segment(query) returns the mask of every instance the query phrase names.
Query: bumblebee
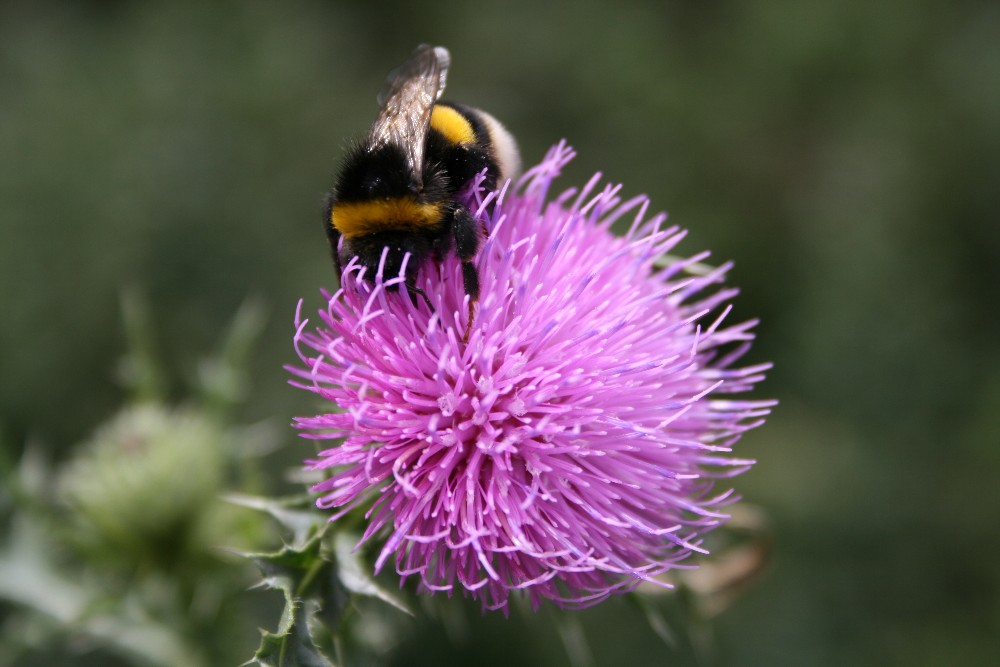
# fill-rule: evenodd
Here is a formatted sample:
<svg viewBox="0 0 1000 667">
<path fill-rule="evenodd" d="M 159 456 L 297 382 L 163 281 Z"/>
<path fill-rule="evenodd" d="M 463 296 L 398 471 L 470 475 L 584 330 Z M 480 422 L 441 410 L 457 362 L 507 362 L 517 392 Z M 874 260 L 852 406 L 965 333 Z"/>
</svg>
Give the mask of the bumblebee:
<svg viewBox="0 0 1000 667">
<path fill-rule="evenodd" d="M 324 223 L 338 277 L 353 257 L 366 269 L 365 279 L 372 280 L 385 251 L 384 277 L 399 276 L 405 254 L 411 254 L 405 270 L 405 287 L 413 300 L 419 295 L 431 306 L 426 294 L 417 286 L 418 270 L 429 261 L 439 261 L 453 249 L 462 264 L 464 289 L 469 298 L 469 318 L 464 336 L 467 340 L 481 287 L 474 259 L 484 239 L 485 228 L 456 196 L 477 174 L 485 171 L 484 188 L 494 189 L 498 183 L 517 174 L 521 162 L 513 136 L 493 117 L 480 109 L 439 100 L 445 88 L 451 58 L 446 48 L 420 45 L 406 62 L 389 74 L 379 99 L 380 111 L 366 138 L 350 147 L 333 188 L 325 200 Z"/>
</svg>

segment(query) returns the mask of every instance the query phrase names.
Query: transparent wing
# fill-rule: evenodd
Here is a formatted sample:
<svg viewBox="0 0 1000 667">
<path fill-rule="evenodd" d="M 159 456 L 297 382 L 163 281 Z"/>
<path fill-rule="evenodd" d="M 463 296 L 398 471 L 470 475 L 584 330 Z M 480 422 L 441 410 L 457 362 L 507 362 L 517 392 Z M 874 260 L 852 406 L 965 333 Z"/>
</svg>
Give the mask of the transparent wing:
<svg viewBox="0 0 1000 667">
<path fill-rule="evenodd" d="M 370 131 L 369 144 L 373 149 L 389 144 L 400 146 L 405 151 L 410 172 L 416 182 L 420 184 L 424 154 L 424 147 L 433 105 L 444 91 L 450 56 L 446 48 L 420 45 L 413 53 L 408 60 L 389 74 L 384 88 L 378 97 L 380 111 Z"/>
</svg>

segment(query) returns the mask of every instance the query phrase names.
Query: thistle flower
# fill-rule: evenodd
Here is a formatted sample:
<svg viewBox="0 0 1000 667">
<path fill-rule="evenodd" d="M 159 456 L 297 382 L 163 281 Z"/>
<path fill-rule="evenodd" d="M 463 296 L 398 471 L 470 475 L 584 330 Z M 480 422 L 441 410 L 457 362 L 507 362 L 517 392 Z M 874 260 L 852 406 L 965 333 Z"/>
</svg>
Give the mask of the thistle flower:
<svg viewBox="0 0 1000 667">
<path fill-rule="evenodd" d="M 572 189 L 547 202 L 550 185 L 574 153 L 562 143 L 522 177 L 518 187 L 493 199 L 472 187 L 466 194 L 489 232 L 477 260 L 483 288 L 469 339 L 463 342 L 467 313 L 460 263 L 454 256 L 422 267 L 418 282 L 434 309 L 396 289 L 405 279 L 376 270 L 374 279 L 355 263 L 346 266 L 342 289 L 330 296 L 316 328 L 297 313 L 296 346 L 302 365 L 291 368 L 297 385 L 334 403 L 330 413 L 296 419 L 305 437 L 334 442 L 306 464 L 330 476 L 313 488 L 320 508 L 337 510 L 331 520 L 364 505 L 368 524 L 360 542 L 385 539 L 375 563 L 376 572 L 391 560 L 403 580 L 415 576 L 424 592 L 466 590 L 488 609 L 506 608 L 512 591 L 522 590 L 536 608 L 545 598 L 563 607 L 586 606 L 682 566 L 691 552 L 703 552 L 702 535 L 726 520 L 725 506 L 735 498 L 731 490 L 713 491 L 716 480 L 744 472 L 754 461 L 729 455 L 742 433 L 761 424 L 773 402 L 729 398 L 752 389 L 769 365 L 733 366 L 749 347 L 755 322 L 724 324 L 735 289 L 722 286 L 729 265 L 691 276 L 708 253 L 681 260 L 667 256 L 685 235 L 662 214 L 648 217 L 645 197 L 621 201 L 618 187 L 597 188 L 599 173 L 578 193 Z M 613 235 L 611 225 L 632 219 L 624 236 Z"/>
</svg>

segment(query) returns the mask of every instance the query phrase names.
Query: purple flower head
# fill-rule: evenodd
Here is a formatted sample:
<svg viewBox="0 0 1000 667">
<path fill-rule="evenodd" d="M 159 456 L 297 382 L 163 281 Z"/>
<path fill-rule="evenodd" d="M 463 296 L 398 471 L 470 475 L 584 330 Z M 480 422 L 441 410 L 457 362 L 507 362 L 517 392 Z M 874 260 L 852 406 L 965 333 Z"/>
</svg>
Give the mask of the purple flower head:
<svg viewBox="0 0 1000 667">
<path fill-rule="evenodd" d="M 714 491 L 715 481 L 742 473 L 754 462 L 729 455 L 742 433 L 761 424 L 773 402 L 729 398 L 752 389 L 769 365 L 734 367 L 751 343 L 753 322 L 724 323 L 736 290 L 722 286 L 728 265 L 694 276 L 691 271 L 708 253 L 681 260 L 666 256 L 685 235 L 662 214 L 648 217 L 645 197 L 621 201 L 618 186 L 597 190 L 598 174 L 580 192 L 570 190 L 547 202 L 550 185 L 574 153 L 562 143 L 522 177 L 517 188 L 492 202 L 474 187 L 466 193 L 489 233 L 477 260 L 483 290 L 468 342 L 462 341 L 468 318 L 461 266 L 454 256 L 421 267 L 418 283 L 435 307 L 390 288 L 406 279 L 352 263 L 344 269 L 344 287 L 328 299 L 317 327 L 297 316 L 296 346 L 302 363 L 293 369 L 298 385 L 334 403 L 331 413 L 296 419 L 308 438 L 334 441 L 307 465 L 330 476 L 314 487 L 320 508 L 338 508 L 333 519 L 364 505 L 369 523 L 361 541 L 384 539 L 375 570 L 392 560 L 401 578 L 416 577 L 422 589 L 433 592 L 463 588 L 489 608 L 506 608 L 511 591 L 523 590 L 536 608 L 544 598 L 564 607 L 589 605 L 676 568 L 693 552 L 703 552 L 702 534 L 726 521 L 725 506 L 735 500 L 731 490 Z M 613 235 L 610 226 L 619 221 L 630 226 L 625 236 Z"/>
</svg>

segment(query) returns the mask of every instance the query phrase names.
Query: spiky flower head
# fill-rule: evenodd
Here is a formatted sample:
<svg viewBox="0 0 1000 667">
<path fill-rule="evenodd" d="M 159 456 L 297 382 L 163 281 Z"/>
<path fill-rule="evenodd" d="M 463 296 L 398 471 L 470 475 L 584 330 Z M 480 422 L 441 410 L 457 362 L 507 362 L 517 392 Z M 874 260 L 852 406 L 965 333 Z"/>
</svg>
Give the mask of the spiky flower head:
<svg viewBox="0 0 1000 667">
<path fill-rule="evenodd" d="M 84 545 L 134 568 L 137 561 L 167 568 L 189 565 L 193 554 L 207 554 L 211 548 L 210 538 L 221 517 L 215 499 L 220 492 L 225 470 L 224 452 L 232 437 L 215 419 L 193 408 L 173 409 L 150 403 L 126 408 L 97 430 L 92 439 L 80 446 L 77 455 L 66 467 L 59 481 L 59 490 L 71 509 L 69 519 L 75 527 L 74 536 Z"/>
<path fill-rule="evenodd" d="M 298 385 L 334 403 L 330 413 L 296 419 L 305 436 L 332 443 L 307 465 L 330 475 L 314 487 L 320 508 L 336 509 L 333 519 L 364 505 L 368 524 L 361 541 L 383 540 L 375 570 L 391 561 L 402 578 L 415 577 L 426 592 L 465 590 L 489 608 L 506 608 L 512 591 L 522 590 L 535 606 L 547 598 L 564 607 L 591 604 L 677 568 L 693 552 L 702 552 L 702 534 L 725 521 L 731 490 L 713 491 L 716 480 L 743 472 L 754 462 L 729 455 L 742 433 L 761 424 L 772 402 L 734 398 L 759 382 L 768 365 L 733 366 L 749 347 L 755 322 L 724 323 L 735 289 L 722 286 L 728 265 L 694 276 L 691 271 L 708 253 L 685 259 L 668 258 L 685 233 L 660 215 L 648 217 L 645 197 L 621 201 L 618 187 L 597 188 L 599 174 L 580 191 L 569 190 L 548 201 L 549 186 L 574 153 L 562 143 L 523 176 L 517 188 L 491 202 L 473 187 L 466 193 L 489 233 L 477 260 L 483 290 L 469 338 L 463 342 L 467 313 L 460 263 L 454 256 L 421 267 L 418 283 L 435 307 L 410 299 L 399 287 L 405 277 L 369 273 L 354 263 L 345 268 L 344 287 L 330 297 L 316 327 L 297 315 L 296 345 L 302 364 L 292 369 Z M 623 237 L 611 233 L 615 222 L 629 226 Z"/>
</svg>

